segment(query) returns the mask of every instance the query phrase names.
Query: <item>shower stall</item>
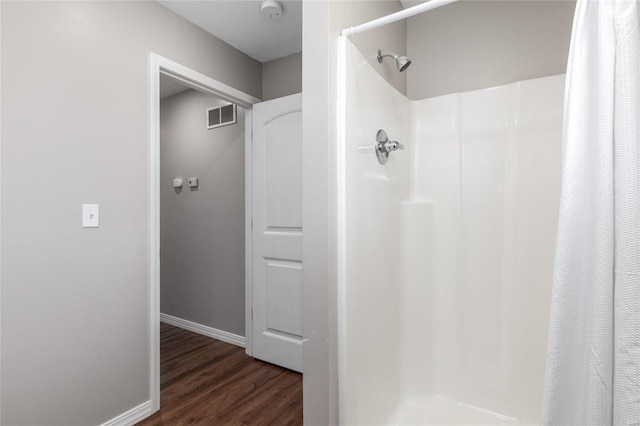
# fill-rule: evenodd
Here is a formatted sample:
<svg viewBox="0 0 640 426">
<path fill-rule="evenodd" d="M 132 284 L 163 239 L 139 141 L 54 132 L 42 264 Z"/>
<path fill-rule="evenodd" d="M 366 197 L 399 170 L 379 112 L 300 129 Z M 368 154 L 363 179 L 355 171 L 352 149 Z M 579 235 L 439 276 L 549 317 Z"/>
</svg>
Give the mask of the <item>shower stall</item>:
<svg viewBox="0 0 640 426">
<path fill-rule="evenodd" d="M 564 74 L 516 82 L 504 86 L 410 101 L 375 71 L 369 59 L 377 52 L 361 52 L 345 35 L 339 38 L 338 123 L 338 236 L 339 407 L 340 423 L 351 425 L 503 425 L 540 424 L 560 187 Z M 385 165 L 377 160 L 379 130 L 404 146 L 404 150 L 391 150 Z"/>
</svg>

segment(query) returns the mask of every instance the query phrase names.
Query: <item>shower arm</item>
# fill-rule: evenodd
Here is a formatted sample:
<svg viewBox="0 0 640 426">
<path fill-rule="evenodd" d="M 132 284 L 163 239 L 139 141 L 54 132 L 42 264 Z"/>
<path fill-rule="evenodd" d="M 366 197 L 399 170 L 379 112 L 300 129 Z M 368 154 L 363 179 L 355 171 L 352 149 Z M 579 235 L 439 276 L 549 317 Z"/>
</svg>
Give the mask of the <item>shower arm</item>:
<svg viewBox="0 0 640 426">
<path fill-rule="evenodd" d="M 393 53 L 395 52 L 384 52 L 384 53 L 380 50 L 378 50 L 377 57 L 378 62 L 381 63 L 382 63 L 384 57 L 390 57 L 394 59 L 395 60 L 400 57 L 398 56 L 400 55 Z"/>
</svg>

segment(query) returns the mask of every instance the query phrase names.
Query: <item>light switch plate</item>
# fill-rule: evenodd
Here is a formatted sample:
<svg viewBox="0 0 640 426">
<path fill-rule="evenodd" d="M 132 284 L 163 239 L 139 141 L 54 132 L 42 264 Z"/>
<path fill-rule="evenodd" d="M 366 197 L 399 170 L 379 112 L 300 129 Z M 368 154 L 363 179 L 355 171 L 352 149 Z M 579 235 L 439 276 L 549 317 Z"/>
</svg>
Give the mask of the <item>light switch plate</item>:
<svg viewBox="0 0 640 426">
<path fill-rule="evenodd" d="M 95 204 L 83 204 L 83 228 L 95 228 L 99 227 L 99 205 Z"/>
</svg>

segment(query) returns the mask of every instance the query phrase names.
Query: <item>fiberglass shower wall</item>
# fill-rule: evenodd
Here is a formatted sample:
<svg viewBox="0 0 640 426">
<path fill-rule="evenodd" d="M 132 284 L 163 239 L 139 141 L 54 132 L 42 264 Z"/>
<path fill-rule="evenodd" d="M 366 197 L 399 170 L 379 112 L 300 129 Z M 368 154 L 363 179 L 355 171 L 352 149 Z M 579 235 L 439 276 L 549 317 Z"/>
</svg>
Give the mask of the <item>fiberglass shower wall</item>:
<svg viewBox="0 0 640 426">
<path fill-rule="evenodd" d="M 411 101 L 391 87 L 371 66 L 348 39 L 341 39 L 342 58 L 339 166 L 340 180 L 340 313 L 341 421 L 345 424 L 537 424 L 540 420 L 559 195 L 564 75 L 519 82 L 495 88 Z M 391 138 L 405 144 L 405 150 L 393 152 L 387 165 L 379 165 L 373 148 L 377 129 L 385 129 Z"/>
</svg>

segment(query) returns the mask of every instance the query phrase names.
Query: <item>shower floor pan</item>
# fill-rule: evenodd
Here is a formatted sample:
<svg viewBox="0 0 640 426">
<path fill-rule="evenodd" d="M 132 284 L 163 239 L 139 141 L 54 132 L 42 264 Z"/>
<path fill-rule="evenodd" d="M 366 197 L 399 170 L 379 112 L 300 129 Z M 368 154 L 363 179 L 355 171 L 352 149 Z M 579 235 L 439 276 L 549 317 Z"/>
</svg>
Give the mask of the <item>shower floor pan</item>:
<svg viewBox="0 0 640 426">
<path fill-rule="evenodd" d="M 419 425 L 430 426 L 452 426 L 457 425 L 461 426 L 480 425 L 521 425 L 520 420 L 442 397 L 437 396 L 422 399 L 402 402 L 395 415 L 394 420 L 391 424 L 395 426 L 415 426 Z"/>
</svg>

